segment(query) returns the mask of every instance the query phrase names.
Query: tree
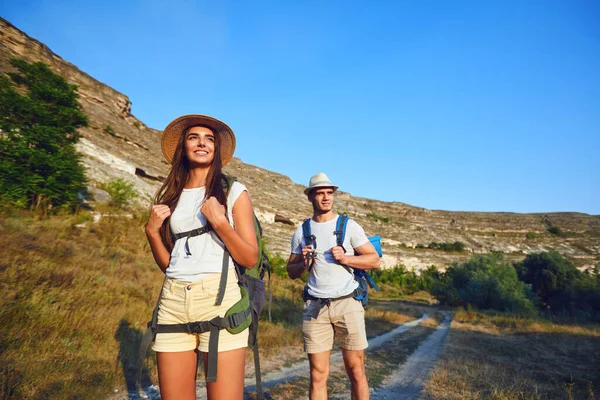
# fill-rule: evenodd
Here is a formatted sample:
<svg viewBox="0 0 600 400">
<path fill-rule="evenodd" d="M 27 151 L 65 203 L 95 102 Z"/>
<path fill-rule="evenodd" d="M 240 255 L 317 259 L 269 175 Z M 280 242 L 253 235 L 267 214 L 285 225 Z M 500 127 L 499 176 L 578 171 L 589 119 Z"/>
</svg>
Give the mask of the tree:
<svg viewBox="0 0 600 400">
<path fill-rule="evenodd" d="M 24 206 L 45 204 L 55 206 L 73 206 L 79 202 L 79 196 L 85 189 L 85 179 L 84 170 L 74 146 L 79 138 L 77 129 L 87 125 L 88 121 L 77 101 L 76 85 L 71 85 L 63 78 L 53 72 L 43 63 L 29 63 L 21 59 L 12 59 L 11 63 L 19 72 L 8 74 L 10 79 L 0 74 L 0 196 L 18 206 Z"/>
</svg>

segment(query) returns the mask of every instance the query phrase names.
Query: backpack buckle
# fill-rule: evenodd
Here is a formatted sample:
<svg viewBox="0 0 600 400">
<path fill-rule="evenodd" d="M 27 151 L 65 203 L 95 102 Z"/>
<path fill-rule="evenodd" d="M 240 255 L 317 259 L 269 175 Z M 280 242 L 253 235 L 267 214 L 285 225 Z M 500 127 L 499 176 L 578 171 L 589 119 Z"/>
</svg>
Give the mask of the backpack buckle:
<svg viewBox="0 0 600 400">
<path fill-rule="evenodd" d="M 190 333 L 200 334 L 208 331 L 207 321 L 198 321 L 194 322 L 187 323 Z"/>
</svg>

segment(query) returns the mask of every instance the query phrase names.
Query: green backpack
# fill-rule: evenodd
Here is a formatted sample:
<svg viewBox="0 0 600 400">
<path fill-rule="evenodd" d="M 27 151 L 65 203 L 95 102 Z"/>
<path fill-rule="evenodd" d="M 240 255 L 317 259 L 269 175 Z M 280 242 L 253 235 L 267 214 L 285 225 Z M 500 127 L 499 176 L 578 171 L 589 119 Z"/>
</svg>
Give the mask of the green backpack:
<svg viewBox="0 0 600 400">
<path fill-rule="evenodd" d="M 216 382 L 218 351 L 219 330 L 226 329 L 232 334 L 241 333 L 245 328 L 250 328 L 248 346 L 253 348 L 256 380 L 256 391 L 259 398 L 263 398 L 257 338 L 259 317 L 264 307 L 266 300 L 266 287 L 263 275 L 268 272 L 269 284 L 269 321 L 271 317 L 271 307 L 272 289 L 270 285 L 271 270 L 262 234 L 262 227 L 254 213 L 253 217 L 259 254 L 257 262 L 253 268 L 249 269 L 234 263 L 242 298 L 227 311 L 224 317 L 216 317 L 209 321 L 198 321 L 185 324 L 177 324 L 169 325 L 157 323 L 159 303 L 158 300 L 140 347 L 140 356 L 138 366 L 138 383 L 141 379 L 141 375 L 150 342 L 154 341 L 157 333 L 172 333 L 176 332 L 191 333 L 199 333 L 210 332 L 208 358 L 208 364 L 206 378 L 207 382 Z M 220 305 L 223 300 L 227 279 L 230 254 L 225 247 L 220 283 L 215 305 Z M 173 235 L 175 240 L 186 238 L 185 251 L 190 255 L 188 243 L 189 238 L 209 232 L 211 227 L 203 227 L 194 230 Z M 224 175 L 223 186 L 227 199 L 235 178 Z M 159 299 L 162 295 L 162 290 Z"/>
</svg>

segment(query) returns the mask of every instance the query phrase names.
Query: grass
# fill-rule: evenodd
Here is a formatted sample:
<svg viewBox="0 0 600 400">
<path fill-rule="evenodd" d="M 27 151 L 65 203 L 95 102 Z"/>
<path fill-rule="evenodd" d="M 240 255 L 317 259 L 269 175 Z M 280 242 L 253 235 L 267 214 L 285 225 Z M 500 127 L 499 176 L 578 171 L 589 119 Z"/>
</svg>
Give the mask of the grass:
<svg viewBox="0 0 600 400">
<path fill-rule="evenodd" d="M 145 212 L 127 216 L 115 214 L 116 210 L 109 210 L 114 217 L 103 217 L 96 225 L 90 212 L 49 216 L 41 216 L 31 212 L 0 209 L 0 322 L 0 398 L 72 399 L 104 398 L 114 389 L 126 386 L 131 389 L 135 376 L 139 345 L 158 295 L 164 276 L 155 264 L 144 234 Z M 264 364 L 276 368 L 286 361 L 277 359 L 282 354 L 302 359 L 301 311 L 303 303 L 300 294 L 304 283 L 273 275 L 272 322 L 265 310 L 261 316 L 259 346 Z M 367 310 L 368 335 L 376 335 L 414 317 L 409 311 L 378 310 L 371 306 Z M 147 380 L 157 383 L 156 369 L 153 356 L 149 353 Z"/>
<path fill-rule="evenodd" d="M 0 213 L 0 319 L 0 398 L 72 399 L 105 398 L 113 389 L 125 387 L 134 377 L 140 340 L 155 303 L 164 276 L 153 261 L 144 233 L 145 212 L 130 216 L 103 217 L 97 224 L 92 224 L 93 216 L 87 212 L 46 217 L 34 213 L 2 209 Z M 556 398 L 595 399 L 600 388 L 600 364 L 595 357 L 600 353 L 600 325 L 577 324 L 565 319 L 526 318 L 504 313 L 487 313 L 459 310 L 455 314 L 442 358 L 427 384 L 425 396 L 432 399 L 490 398 L 501 399 L 537 399 Z M 374 352 L 366 358 L 373 386 L 391 369 L 390 359 L 397 365 L 421 342 L 439 321 L 431 306 L 435 302 L 427 292 L 418 292 L 406 297 L 397 289 L 383 285 L 381 293 L 370 292 L 370 304 L 366 311 L 368 337 L 372 337 L 414 318 L 426 310 L 434 317 L 394 340 L 401 340 L 378 357 Z M 300 327 L 302 302 L 300 292 L 305 283 L 274 275 L 272 322 L 263 311 L 259 337 L 262 361 L 266 371 L 304 357 Z M 157 382 L 153 355 L 148 356 L 148 379 Z M 304 381 L 288 385 L 289 393 L 307 389 Z M 342 373 L 331 390 L 346 384 Z"/>
<path fill-rule="evenodd" d="M 424 399 L 595 399 L 600 387 L 600 364 L 595 357 L 600 351 L 600 327 L 596 325 L 576 325 L 537 318 L 528 318 L 502 313 L 487 313 L 459 310 L 455 314 L 442 357 L 426 385 Z"/>
</svg>

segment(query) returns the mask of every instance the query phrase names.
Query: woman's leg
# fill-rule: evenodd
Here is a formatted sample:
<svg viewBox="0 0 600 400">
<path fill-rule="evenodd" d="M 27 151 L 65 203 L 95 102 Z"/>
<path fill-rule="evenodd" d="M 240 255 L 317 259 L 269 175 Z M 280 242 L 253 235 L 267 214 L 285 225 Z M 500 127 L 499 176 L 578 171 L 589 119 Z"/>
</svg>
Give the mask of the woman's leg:
<svg viewBox="0 0 600 400">
<path fill-rule="evenodd" d="M 244 385 L 244 374 L 246 347 L 218 353 L 218 357 L 217 378 L 216 382 L 207 383 L 208 400 L 233 399 L 243 399 Z M 204 366 L 204 370 L 207 371 L 207 353 L 203 352 Z"/>
<path fill-rule="evenodd" d="M 195 350 L 190 351 L 174 352 L 157 352 L 157 359 L 160 391 L 162 400 L 196 400 L 196 384 L 197 358 Z"/>
</svg>

